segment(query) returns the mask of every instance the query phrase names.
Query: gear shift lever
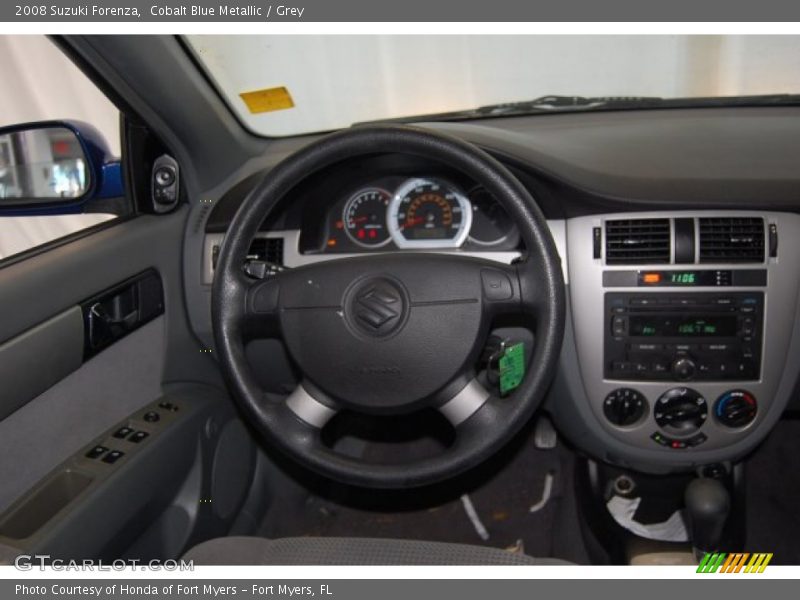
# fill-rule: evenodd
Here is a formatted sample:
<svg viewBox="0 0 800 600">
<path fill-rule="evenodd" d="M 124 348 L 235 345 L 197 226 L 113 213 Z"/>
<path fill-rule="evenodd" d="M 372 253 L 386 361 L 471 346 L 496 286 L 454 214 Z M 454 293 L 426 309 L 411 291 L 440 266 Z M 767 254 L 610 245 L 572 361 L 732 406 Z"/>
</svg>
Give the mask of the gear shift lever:
<svg viewBox="0 0 800 600">
<path fill-rule="evenodd" d="M 690 482 L 686 489 L 684 499 L 693 546 L 697 554 L 717 550 L 730 509 L 731 502 L 729 493 L 723 484 L 716 479 L 704 478 L 697 478 Z"/>
</svg>

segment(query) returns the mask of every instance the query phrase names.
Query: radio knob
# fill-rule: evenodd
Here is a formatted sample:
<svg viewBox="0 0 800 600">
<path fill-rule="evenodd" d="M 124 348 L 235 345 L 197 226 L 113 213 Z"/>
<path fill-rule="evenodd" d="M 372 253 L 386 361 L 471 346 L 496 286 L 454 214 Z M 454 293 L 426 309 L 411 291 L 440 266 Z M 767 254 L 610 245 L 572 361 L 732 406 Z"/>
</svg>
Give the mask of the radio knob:
<svg viewBox="0 0 800 600">
<path fill-rule="evenodd" d="M 703 425 L 707 417 L 708 408 L 704 397 L 698 392 L 689 388 L 674 388 L 664 393 L 657 401 L 654 408 L 654 417 L 658 425 L 668 433 L 680 436 L 691 434 Z"/>
<path fill-rule="evenodd" d="M 723 425 L 727 427 L 736 428 L 743 427 L 750 424 L 755 418 L 757 413 L 757 403 L 755 397 L 749 392 L 742 390 L 733 390 L 724 393 L 717 401 L 714 408 L 714 413 L 718 421 Z"/>
<path fill-rule="evenodd" d="M 674 361 L 672 367 L 672 371 L 675 377 L 679 380 L 685 381 L 693 378 L 696 370 L 696 366 L 693 360 L 685 357 L 681 357 Z"/>
</svg>

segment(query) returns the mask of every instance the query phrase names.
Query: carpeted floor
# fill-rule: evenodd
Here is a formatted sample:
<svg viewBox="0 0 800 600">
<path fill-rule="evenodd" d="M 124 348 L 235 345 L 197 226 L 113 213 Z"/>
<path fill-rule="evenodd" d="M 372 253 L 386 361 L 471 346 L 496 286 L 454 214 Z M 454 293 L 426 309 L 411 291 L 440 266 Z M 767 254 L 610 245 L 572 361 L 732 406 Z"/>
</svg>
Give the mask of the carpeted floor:
<svg viewBox="0 0 800 600">
<path fill-rule="evenodd" d="M 527 430 L 499 454 L 472 473 L 435 487 L 409 491 L 385 491 L 365 490 L 339 485 L 301 473 L 294 473 L 290 478 L 285 471 L 275 475 L 285 479 L 274 487 L 282 492 L 275 498 L 259 533 L 270 538 L 293 536 L 354 536 L 400 538 L 487 545 L 500 548 L 514 548 L 535 557 L 556 557 L 588 565 L 589 560 L 580 529 L 573 483 L 575 455 L 561 444 L 553 450 L 539 450 L 534 445 L 531 430 Z M 359 452 L 371 460 L 388 455 L 385 447 L 366 444 Z M 549 500 L 534 513 L 529 510 L 543 498 L 548 474 L 551 480 Z M 470 518 L 464 504 L 462 495 L 467 495 L 480 524 L 476 525 Z M 482 538 L 480 529 L 486 530 Z"/>
<path fill-rule="evenodd" d="M 800 469 L 797 462 L 800 457 L 800 419 L 781 420 L 764 442 L 747 461 L 745 466 L 746 486 L 746 552 L 774 552 L 772 564 L 800 565 Z"/>
</svg>

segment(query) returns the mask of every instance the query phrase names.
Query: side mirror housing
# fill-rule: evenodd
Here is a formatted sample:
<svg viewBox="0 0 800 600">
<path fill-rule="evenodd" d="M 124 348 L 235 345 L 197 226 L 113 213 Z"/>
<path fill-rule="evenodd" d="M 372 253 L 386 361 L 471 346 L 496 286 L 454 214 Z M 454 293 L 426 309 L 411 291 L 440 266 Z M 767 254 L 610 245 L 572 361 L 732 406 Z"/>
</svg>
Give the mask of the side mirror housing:
<svg viewBox="0 0 800 600">
<path fill-rule="evenodd" d="M 120 160 L 111 155 L 107 142 L 96 128 L 87 123 L 76 121 L 44 121 L 16 125 L 0 128 L 0 215 L 67 214 L 83 212 L 83 205 L 90 200 L 123 196 Z"/>
</svg>

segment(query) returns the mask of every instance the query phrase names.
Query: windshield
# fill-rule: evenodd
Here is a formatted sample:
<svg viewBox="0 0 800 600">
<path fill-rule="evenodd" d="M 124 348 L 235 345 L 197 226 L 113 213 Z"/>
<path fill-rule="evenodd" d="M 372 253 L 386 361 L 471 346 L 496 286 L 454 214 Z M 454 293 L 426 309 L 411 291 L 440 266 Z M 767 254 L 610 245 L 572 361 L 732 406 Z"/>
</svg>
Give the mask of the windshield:
<svg viewBox="0 0 800 600">
<path fill-rule="evenodd" d="M 522 102 L 547 96 L 630 97 L 647 99 L 660 98 L 729 97 L 800 93 L 800 36 L 703 36 L 541 35 L 519 36 L 410 35 L 342 36 L 333 35 L 233 36 L 187 36 L 187 44 L 238 118 L 252 132 L 266 136 L 287 136 L 339 129 L 358 122 L 409 117 L 468 110 L 487 105 Z M 628 101 L 624 108 L 635 108 L 637 103 Z M 598 103 L 586 102 L 587 109 Z"/>
</svg>

